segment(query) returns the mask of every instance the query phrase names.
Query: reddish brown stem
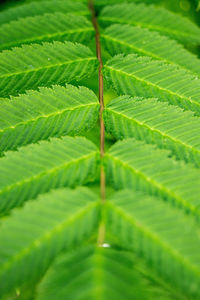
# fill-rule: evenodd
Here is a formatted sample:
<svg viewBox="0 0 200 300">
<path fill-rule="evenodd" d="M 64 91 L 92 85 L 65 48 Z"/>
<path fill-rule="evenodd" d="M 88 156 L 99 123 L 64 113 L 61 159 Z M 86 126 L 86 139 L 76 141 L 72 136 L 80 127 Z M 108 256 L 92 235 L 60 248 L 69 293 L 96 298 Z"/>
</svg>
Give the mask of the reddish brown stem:
<svg viewBox="0 0 200 300">
<path fill-rule="evenodd" d="M 101 51 L 100 35 L 99 30 L 97 19 L 94 7 L 94 2 L 93 0 L 89 0 L 89 8 L 91 12 L 92 16 L 92 22 L 95 30 L 96 48 L 96 53 L 99 63 L 99 93 L 100 113 L 100 150 L 101 158 L 105 157 L 104 156 L 104 149 L 105 131 L 103 119 L 104 102 L 103 91 L 103 78 L 102 71 L 103 65 Z M 101 166 L 100 177 L 100 189 L 102 202 L 105 202 L 105 175 L 104 168 L 105 167 Z"/>
</svg>

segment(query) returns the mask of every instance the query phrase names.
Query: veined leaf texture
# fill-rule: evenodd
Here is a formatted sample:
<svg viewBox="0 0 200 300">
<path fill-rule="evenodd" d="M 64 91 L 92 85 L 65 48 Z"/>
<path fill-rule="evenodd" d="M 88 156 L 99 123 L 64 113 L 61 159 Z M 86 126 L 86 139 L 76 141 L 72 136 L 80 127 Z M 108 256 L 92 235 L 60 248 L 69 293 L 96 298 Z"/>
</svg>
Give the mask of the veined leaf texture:
<svg viewBox="0 0 200 300">
<path fill-rule="evenodd" d="M 45 85 L 46 81 L 50 85 L 59 83 L 70 82 L 73 80 L 79 80 L 85 76 L 90 76 L 94 71 L 96 65 L 97 67 L 97 59 L 88 47 L 70 42 L 63 42 L 63 43 L 55 41 L 51 43 L 44 42 L 42 45 L 34 44 L 30 46 L 28 45 L 23 45 L 19 48 L 14 48 L 11 50 L 6 50 L 0 53 L 0 79 L 1 81 L 0 86 L 1 90 L 0 94 L 2 97 L 6 97 L 10 95 L 15 95 L 23 92 L 28 89 L 38 88 Z"/>
<path fill-rule="evenodd" d="M 74 186 L 92 180 L 96 176 L 98 160 L 98 150 L 94 144 L 82 137 L 64 137 L 60 139 L 55 138 L 49 141 L 44 141 L 39 144 L 30 145 L 21 148 L 16 152 L 8 152 L 1 160 L 0 169 L 1 167 L 1 173 L 5 176 L 1 176 L 0 189 L 0 209 L 2 215 L 13 207 L 21 205 L 25 201 L 36 197 L 39 193 L 46 192 L 53 188 L 65 186 Z"/>
<path fill-rule="evenodd" d="M 89 40 L 94 36 L 94 29 L 91 23 L 85 17 L 81 16 L 75 16 L 58 12 L 51 14 L 46 14 L 33 17 L 21 18 L 16 21 L 11 22 L 1 26 L 0 39 L 0 49 L 8 49 L 22 44 L 41 43 L 45 41 L 49 42 L 58 40 L 59 41 L 64 41 L 68 40 L 74 42 L 85 43 Z"/>
<path fill-rule="evenodd" d="M 160 148 L 169 149 L 177 159 L 182 159 L 193 164 L 198 167 L 200 162 L 200 147 L 199 135 L 200 127 L 200 119 L 194 116 L 192 112 L 185 112 L 177 107 L 168 104 L 164 102 L 160 102 L 156 99 L 149 98 L 145 99 L 136 97 L 132 98 L 129 96 L 123 96 L 112 100 L 106 107 L 104 111 L 104 118 L 106 129 L 118 139 L 134 137 L 140 140 L 144 140 L 148 143 L 156 144 Z"/>
<path fill-rule="evenodd" d="M 22 210 L 15 211 L 11 218 L 7 218 L 1 228 L 0 238 L 1 244 L 1 248 L 0 253 L 1 257 L 0 261 L 1 269 L 0 273 L 1 281 L 0 287 L 1 293 L 7 293 L 17 286 L 33 282 L 40 278 L 48 267 L 53 258 L 61 251 L 79 243 L 85 238 L 89 238 L 98 223 L 99 217 L 99 202 L 98 197 L 86 188 L 80 188 L 73 191 L 68 189 L 61 189 L 39 197 L 37 200 L 28 202 Z M 10 239 L 14 234 L 15 240 L 12 240 L 13 246 L 10 245 Z M 77 231 L 80 226 L 82 229 L 77 236 Z M 23 238 L 20 237 L 23 229 Z"/>
<path fill-rule="evenodd" d="M 100 22 L 103 24 L 110 24 L 117 23 L 128 24 L 144 28 L 148 28 L 150 30 L 159 32 L 163 35 L 169 36 L 179 41 L 184 44 L 191 43 L 200 43 L 200 29 L 194 23 L 187 19 L 173 13 L 162 8 L 156 7 L 152 5 L 147 5 L 143 3 L 140 4 L 132 3 L 129 4 L 121 4 L 110 6 L 105 7 L 102 11 L 100 15 Z"/>
<path fill-rule="evenodd" d="M 0 15 L 0 24 L 6 24 L 10 22 L 11 21 L 20 19 L 31 16 L 31 17 L 36 16 L 43 15 L 47 13 L 54 13 L 59 12 L 68 14 L 72 15 L 82 15 L 86 16 L 90 14 L 88 9 L 87 6 L 82 3 L 78 1 L 62 0 L 57 0 L 45 1 L 41 0 L 43 1 L 28 1 L 18 6 L 9 8 L 6 10 L 1 12 Z"/>
<path fill-rule="evenodd" d="M 168 38 L 168 37 L 160 35 L 158 32 L 150 31 L 147 28 L 135 27 L 128 25 L 120 25 L 117 24 L 110 26 L 103 32 L 101 36 L 106 48 L 110 53 L 112 55 L 123 53 L 127 54 L 136 53 L 142 56 L 147 56 L 151 57 L 156 60 L 160 60 L 169 64 L 176 64 L 181 67 L 185 68 L 186 70 L 191 71 L 199 76 L 200 74 L 200 64 L 199 59 L 195 55 L 188 51 L 181 45 L 175 41 Z"/>
<path fill-rule="evenodd" d="M 200 129 L 200 35 L 198 1 L 134 0 L 25 0 L 18 1 L 8 0 L 0 6 L 0 300 L 136 300 L 200 300 L 200 295 Z"/>
<path fill-rule="evenodd" d="M 115 231 L 114 233 L 118 235 L 120 240 L 126 244 L 127 249 L 133 249 L 144 257 L 149 263 L 152 268 L 157 268 L 159 273 L 163 275 L 169 281 L 176 281 L 177 288 L 189 294 L 193 294 L 198 293 L 200 279 L 199 264 L 199 241 L 198 237 L 199 231 L 199 227 L 195 226 L 187 216 L 182 215 L 180 211 L 171 208 L 169 204 L 165 202 L 160 202 L 156 199 L 141 193 L 135 193 L 135 196 L 129 191 L 122 191 L 117 194 L 109 201 L 107 211 L 108 218 L 107 222 L 111 224 L 110 229 Z M 174 269 L 181 275 L 174 276 Z M 153 208 L 154 214 L 150 213 Z M 161 257 L 165 257 L 164 261 Z"/>
<path fill-rule="evenodd" d="M 10 100 L 0 102 L 0 121 L 1 151 L 11 150 L 23 145 L 31 143 L 54 136 L 70 135 L 74 135 L 81 132 L 94 126 L 97 122 L 99 106 L 97 97 L 93 92 L 85 87 L 78 88 L 71 85 L 66 85 L 65 87 L 59 86 L 54 86 L 51 88 L 44 87 L 39 89 L 39 91 L 28 91 L 26 94 L 14 97 Z"/>
<path fill-rule="evenodd" d="M 199 222 L 199 198 L 200 182 L 199 171 L 189 165 L 191 164 L 186 165 L 169 158 L 169 153 L 166 151 L 157 149 L 152 145 L 147 145 L 140 141 L 136 141 L 134 138 L 116 143 L 105 156 L 107 171 L 109 175 L 108 178 L 114 185 L 116 189 L 125 188 L 132 188 L 147 191 L 151 194 L 158 195 L 161 199 L 169 201 L 174 205 L 182 208 L 187 212 L 196 216 Z"/>
<path fill-rule="evenodd" d="M 193 110 L 198 116 L 200 113 L 200 79 L 198 76 L 192 75 L 183 69 L 178 68 L 176 65 L 171 64 L 167 64 L 161 61 L 153 60 L 149 57 L 143 57 L 132 54 L 125 56 L 120 54 L 109 60 L 105 66 L 104 72 L 105 76 L 109 83 L 113 85 L 118 94 L 128 94 L 132 96 L 152 97 L 156 97 L 161 101 L 166 101 L 174 105 L 179 106 L 186 110 Z"/>
<path fill-rule="evenodd" d="M 102 297 L 105 299 L 109 299 L 113 297 L 117 299 L 134 299 L 147 299 L 144 289 L 148 286 L 143 283 L 143 279 L 140 273 L 134 270 L 134 260 L 130 254 L 122 251 L 117 251 L 109 248 L 97 247 L 92 247 L 90 246 L 60 257 L 48 272 L 41 283 L 38 289 L 38 295 L 35 299 L 55 299 L 55 297 L 64 298 L 70 297 L 72 299 L 81 299 L 84 297 L 90 299 L 97 296 Z M 53 282 L 60 282 L 64 280 L 70 284 L 64 285 L 60 284 L 59 294 L 55 288 Z M 80 285 L 88 286 L 81 294 L 75 288 L 77 283 Z M 81 277 L 80 275 L 76 265 L 78 263 L 84 271 Z M 121 272 L 124 274 L 123 283 L 118 276 Z M 135 288 L 130 286 L 130 279 L 135 282 Z M 71 268 L 71 263 L 73 260 L 73 268 Z"/>
</svg>

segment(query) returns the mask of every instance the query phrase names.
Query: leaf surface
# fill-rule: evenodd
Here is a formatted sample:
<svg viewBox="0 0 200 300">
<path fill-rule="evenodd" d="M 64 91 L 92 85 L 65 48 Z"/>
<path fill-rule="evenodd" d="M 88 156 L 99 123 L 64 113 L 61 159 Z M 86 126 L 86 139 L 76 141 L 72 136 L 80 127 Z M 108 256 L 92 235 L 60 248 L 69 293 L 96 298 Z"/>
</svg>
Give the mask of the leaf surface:
<svg viewBox="0 0 200 300">
<path fill-rule="evenodd" d="M 40 1 L 33 1 L 29 3 L 25 3 L 14 7 L 9 8 L 0 12 L 0 24 L 8 23 L 11 21 L 30 16 L 34 16 L 41 15 L 48 13 L 53 13 L 57 12 L 68 13 L 75 15 L 84 15 L 86 16 L 90 14 L 90 13 L 86 4 L 85 6 L 84 4 L 77 1 L 63 0 L 62 0 Z"/>
<path fill-rule="evenodd" d="M 4 50 L 0 55 L 0 97 L 6 97 L 9 95 L 16 95 L 23 92 L 28 89 L 35 89 L 40 86 L 49 86 L 53 84 L 69 82 L 73 80 L 79 80 L 86 76 L 89 77 L 94 71 L 97 65 L 97 59 L 90 50 L 89 48 L 80 44 L 76 44 L 69 42 L 62 43 L 60 42 L 46 43 L 46 42 L 41 45 L 36 44 L 30 45 L 24 45 L 20 48 L 14 48 L 11 50 Z"/>
<path fill-rule="evenodd" d="M 48 14 L 31 17 L 24 18 L 13 21 L 7 24 L 0 26 L 0 49 L 8 49 L 23 44 L 38 43 L 56 41 L 69 41 L 74 42 L 85 43 L 91 40 L 94 35 L 94 30 L 92 24 L 85 17 L 81 16 L 75 16 L 58 12 L 53 14 Z"/>
<path fill-rule="evenodd" d="M 25 94 L 18 97 L 13 97 L 11 100 L 0 102 L 0 151 L 2 152 L 15 149 L 20 146 L 36 142 L 40 140 L 55 136 L 59 137 L 63 135 L 71 135 L 83 133 L 86 130 L 95 126 L 98 118 L 99 106 L 98 100 L 95 94 L 90 90 L 84 87 L 77 87 L 70 85 L 66 85 L 65 87 L 57 86 L 53 86 L 53 88 L 40 88 L 39 91 L 30 91 Z"/>
<path fill-rule="evenodd" d="M 174 65 L 170 65 L 162 62 L 153 60 L 148 57 L 139 57 L 133 54 L 127 55 L 128 56 L 118 55 L 108 61 L 104 68 L 104 74 L 106 79 L 115 89 L 118 94 L 122 95 L 127 94 L 132 96 L 155 97 L 162 101 L 166 101 L 173 105 L 177 105 L 186 110 L 192 110 L 198 115 L 200 115 L 200 79 L 196 76 L 191 75 L 190 73 Z"/>
<path fill-rule="evenodd" d="M 135 299 L 139 300 L 144 299 L 148 299 L 144 289 L 143 279 L 142 279 L 140 274 L 134 269 L 134 261 L 132 257 L 129 253 L 107 248 L 89 246 L 60 256 L 49 270 L 40 284 L 38 290 L 38 294 L 35 300 L 52 300 L 56 299 L 63 300 L 67 299 L 76 300 L 90 299 L 107 300 L 112 298 L 118 300 L 131 299 L 129 300 Z M 81 291 L 78 287 L 82 287 Z"/>
<path fill-rule="evenodd" d="M 164 8 L 158 7 L 151 5 L 146 5 L 143 3 L 138 4 L 132 3 L 130 4 L 119 4 L 105 7 L 102 11 L 100 15 L 99 20 L 102 25 L 107 25 L 111 24 L 116 23 L 128 24 L 140 27 L 147 28 L 153 31 L 158 31 L 160 34 L 169 36 L 179 41 L 184 44 L 200 43 L 200 28 L 194 23 L 188 19 L 178 14 L 171 12 Z"/>
<path fill-rule="evenodd" d="M 112 56 L 122 53 L 126 54 L 130 54 L 135 53 L 144 56 L 149 56 L 154 59 L 161 60 L 169 64 L 176 64 L 200 76 L 200 61 L 197 56 L 193 54 L 188 51 L 180 44 L 179 44 L 174 40 L 172 40 L 165 36 L 163 36 L 156 32 L 150 31 L 145 28 L 136 27 L 128 25 L 119 24 L 115 24 L 107 28 L 101 35 L 102 41 L 106 48 Z"/>
<path fill-rule="evenodd" d="M 148 143 L 156 144 L 160 148 L 171 150 L 174 156 L 178 159 L 182 159 L 188 162 L 193 163 L 196 167 L 200 167 L 200 140 L 199 136 L 200 128 L 200 119 L 193 116 L 193 113 L 189 112 L 184 112 L 180 109 L 164 102 L 160 102 L 155 99 L 132 98 L 128 96 L 122 96 L 114 99 L 105 107 L 104 114 L 104 119 L 106 130 L 113 135 L 117 139 L 133 137 L 137 139 L 146 141 Z"/>
<path fill-rule="evenodd" d="M 34 198 L 39 194 L 44 193 L 53 188 L 57 188 L 65 186 L 71 186 L 80 185 L 87 182 L 92 181 L 97 177 L 97 167 L 99 156 L 99 152 L 95 145 L 87 139 L 80 137 L 73 138 L 71 137 L 64 137 L 61 139 L 53 138 L 49 141 L 43 141 L 38 144 L 34 144 L 23 147 L 16 152 L 7 152 L 5 156 L 0 159 L 0 173 L 5 175 L 0 177 L 0 214 L 8 213 L 7 212 L 14 207 L 22 205 L 24 201 Z"/>
<path fill-rule="evenodd" d="M 95 230 L 99 220 L 99 202 L 98 197 L 87 188 L 79 188 L 74 190 L 66 189 L 57 190 L 41 196 L 37 200 L 28 202 L 24 208 L 14 210 L 12 215 L 1 221 L 0 240 L 0 295 L 1 299 L 5 296 L 12 292 L 17 288 L 28 286 L 37 281 L 41 277 L 57 255 L 62 251 L 80 243 L 90 237 Z"/>
<path fill-rule="evenodd" d="M 113 184 L 115 189 L 127 188 L 145 191 L 146 192 L 152 195 L 158 196 L 162 199 L 169 202 L 173 205 L 181 208 L 187 213 L 195 216 L 197 221 L 200 222 L 200 201 L 199 197 L 200 191 L 200 171 L 194 168 L 189 164 L 187 165 L 182 162 L 179 162 L 169 157 L 168 151 L 158 149 L 152 145 L 148 145 L 141 141 L 137 141 L 133 138 L 118 142 L 105 154 L 105 161 L 107 173 L 107 181 Z"/>
<path fill-rule="evenodd" d="M 107 228 L 117 235 L 124 246 L 128 249 L 132 249 L 136 252 L 138 256 L 143 258 L 152 270 L 152 272 L 156 271 L 159 277 L 163 278 L 169 284 L 174 288 L 175 293 L 179 292 L 181 300 L 186 295 L 190 299 L 198 299 L 200 294 L 199 288 L 200 282 L 200 255 L 199 250 L 200 244 L 199 227 L 194 224 L 189 217 L 184 215 L 180 210 L 173 208 L 167 203 L 142 193 L 127 190 L 116 193 L 107 203 Z"/>
</svg>

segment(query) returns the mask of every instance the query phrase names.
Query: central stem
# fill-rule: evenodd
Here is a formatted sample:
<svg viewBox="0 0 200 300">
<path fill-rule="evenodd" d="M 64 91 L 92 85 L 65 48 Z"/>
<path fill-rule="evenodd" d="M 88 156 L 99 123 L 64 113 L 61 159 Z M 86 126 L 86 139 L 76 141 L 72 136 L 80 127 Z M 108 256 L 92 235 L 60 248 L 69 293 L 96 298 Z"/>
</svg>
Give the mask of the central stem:
<svg viewBox="0 0 200 300">
<path fill-rule="evenodd" d="M 94 0 L 89 0 L 89 8 L 91 12 L 92 16 L 92 22 L 95 30 L 96 48 L 96 53 L 99 63 L 98 77 L 99 79 L 99 93 L 100 113 L 100 148 L 101 162 L 104 156 L 104 149 L 105 131 L 103 119 L 104 102 L 103 89 L 103 76 L 102 71 L 103 65 L 101 52 L 101 48 L 100 37 L 99 28 L 95 11 L 94 4 Z M 102 204 L 104 204 L 106 196 L 105 179 L 105 175 L 104 166 L 101 164 L 100 175 L 100 188 L 101 198 Z M 104 224 L 101 224 L 99 230 L 98 244 L 102 245 L 104 241 L 105 229 L 105 228 Z"/>
</svg>

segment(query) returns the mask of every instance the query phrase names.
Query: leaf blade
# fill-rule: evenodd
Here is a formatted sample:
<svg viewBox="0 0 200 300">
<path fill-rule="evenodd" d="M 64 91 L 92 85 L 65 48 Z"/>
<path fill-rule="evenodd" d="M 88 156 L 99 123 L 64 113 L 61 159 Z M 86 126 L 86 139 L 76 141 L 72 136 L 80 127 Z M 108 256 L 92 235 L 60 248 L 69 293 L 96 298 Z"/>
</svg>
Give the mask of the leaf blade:
<svg viewBox="0 0 200 300">
<path fill-rule="evenodd" d="M 158 276 L 164 279 L 173 287 L 175 294 L 178 292 L 181 298 L 185 295 L 198 300 L 199 292 L 198 286 L 200 281 L 199 262 L 199 255 L 198 246 L 200 242 L 199 235 L 199 229 L 189 217 L 182 214 L 180 210 L 172 208 L 168 203 L 158 201 L 160 200 L 132 190 L 121 191 L 116 194 L 108 201 L 107 214 L 107 222 L 111 231 L 119 236 L 121 242 L 127 249 L 135 251 L 138 256 L 144 258 L 147 264 L 151 268 L 157 272 Z"/>
<path fill-rule="evenodd" d="M 128 24 L 146 28 L 153 31 L 157 31 L 164 35 L 169 36 L 179 41 L 184 44 L 190 44 L 194 43 L 199 44 L 200 40 L 200 28 L 188 19 L 177 14 L 171 12 L 164 8 L 158 7 L 151 5 L 145 5 L 144 3 L 138 4 L 130 3 L 132 4 L 124 4 L 112 6 L 108 6 L 103 9 L 100 15 L 99 19 L 101 24 L 105 25 L 109 24 L 116 23 Z"/>
<path fill-rule="evenodd" d="M 75 138 L 66 136 L 61 139 L 53 138 L 49 142 L 43 141 L 38 144 L 32 144 L 21 148 L 16 152 L 7 152 L 4 157 L 1 158 L 1 165 L 0 163 L 1 174 L 5 174 L 0 179 L 0 210 L 1 214 L 7 214 L 13 207 L 20 206 L 27 200 L 35 198 L 39 194 L 47 192 L 51 189 L 66 186 L 70 186 L 70 187 L 92 181 L 96 178 L 99 158 L 99 151 L 93 143 L 82 137 L 77 137 Z"/>
<path fill-rule="evenodd" d="M 193 113 L 189 112 L 184 112 L 180 109 L 164 102 L 157 101 L 157 99 L 132 98 L 127 96 L 123 96 L 113 100 L 104 108 L 104 119 L 106 130 L 118 139 L 134 137 L 139 140 L 145 141 L 146 143 L 155 144 L 160 148 L 170 150 L 176 158 L 194 164 L 194 166 L 199 167 L 200 153 L 200 142 L 199 138 L 200 126 L 200 122 L 198 117 L 194 117 Z"/>
<path fill-rule="evenodd" d="M 107 28 L 101 35 L 103 43 L 108 51 L 113 56 L 121 53 L 128 54 L 135 53 L 139 55 L 149 56 L 154 59 L 161 60 L 169 64 L 176 64 L 200 76 L 200 61 L 197 56 L 193 54 L 188 51 L 181 45 L 176 42 L 176 41 L 160 35 L 156 32 L 150 31 L 145 28 L 135 27 L 128 25 L 121 25 L 115 24 Z"/>
<path fill-rule="evenodd" d="M 99 202 L 98 197 L 86 188 L 79 188 L 75 190 L 65 189 L 60 189 L 39 197 L 36 201 L 32 201 L 26 204 L 23 209 L 13 211 L 12 215 L 1 222 L 1 229 L 0 238 L 1 242 L 0 257 L 0 263 L 1 267 L 0 276 L 1 280 L 0 285 L 0 293 L 1 297 L 9 294 L 16 288 L 29 286 L 37 281 L 44 273 L 52 261 L 62 250 L 75 245 L 90 237 L 95 230 L 99 220 Z M 79 227 L 79 234 L 76 233 Z"/>
<path fill-rule="evenodd" d="M 118 55 L 108 61 L 104 68 L 104 73 L 105 77 L 114 87 L 117 93 L 121 95 L 127 94 L 132 96 L 151 97 L 155 97 L 159 100 L 169 102 L 170 104 L 177 105 L 186 110 L 190 110 L 196 113 L 196 115 L 200 115 L 200 103 L 199 99 L 200 95 L 200 79 L 188 72 L 174 65 L 170 65 L 159 61 L 155 61 L 147 57 L 139 57 L 133 54 L 127 55 L 129 56 Z"/>
<path fill-rule="evenodd" d="M 172 206 L 178 207 L 195 218 L 198 223 L 200 219 L 199 200 L 200 187 L 199 180 L 200 182 L 199 170 L 188 164 L 187 165 L 182 162 L 179 162 L 169 157 L 168 151 L 158 149 L 153 145 L 148 145 L 141 141 L 137 141 L 133 138 L 132 138 L 119 142 L 112 146 L 105 156 L 105 164 L 107 172 L 107 180 L 117 189 L 127 188 L 141 190 L 151 195 L 157 196 L 164 201 L 169 201 Z"/>
<path fill-rule="evenodd" d="M 2 152 L 15 149 L 18 147 L 52 137 L 59 137 L 63 135 L 69 135 L 80 134 L 84 131 L 95 126 L 98 117 L 99 105 L 96 95 L 89 89 L 82 87 L 76 87 L 68 84 L 64 87 L 58 86 L 53 86 L 53 88 L 40 88 L 39 91 L 30 91 L 25 94 L 0 103 L 0 151 Z"/>
<path fill-rule="evenodd" d="M 79 80 L 87 76 L 89 77 L 94 71 L 97 64 L 97 59 L 87 47 L 80 44 L 74 44 L 70 42 L 60 43 L 62 42 L 55 42 L 53 43 L 43 43 L 43 45 L 34 44 L 32 45 L 25 45 L 20 48 L 14 48 L 12 51 L 8 50 L 4 50 L 0 55 L 0 87 L 1 89 L 0 96 L 5 97 L 9 95 L 16 95 L 28 89 L 35 89 L 40 86 L 49 86 L 60 83 L 69 82 L 73 80 Z"/>
<path fill-rule="evenodd" d="M 88 42 L 92 38 L 94 34 L 94 30 L 92 24 L 85 17 L 81 16 L 75 16 L 58 12 L 57 13 L 47 14 L 31 17 L 22 18 L 4 25 L 0 26 L 0 49 L 9 49 L 15 46 L 19 46 L 23 44 L 40 43 L 44 42 L 61 41 L 61 42 L 68 41 L 75 42 L 84 43 Z"/>
<path fill-rule="evenodd" d="M 50 300 L 55 299 L 55 295 L 60 299 L 71 299 L 75 300 L 84 299 L 111 299 L 111 296 L 118 300 L 127 299 L 147 299 L 147 294 L 143 291 L 144 287 L 140 275 L 134 268 L 134 261 L 129 253 L 112 249 L 92 246 L 88 246 L 81 249 L 66 253 L 59 257 L 55 263 L 45 276 L 39 287 L 36 299 L 41 300 L 49 299 Z M 76 287 L 78 286 L 84 287 L 81 291 Z M 76 265 L 78 262 L 79 270 Z M 58 285 L 56 289 L 55 283 Z"/>
<path fill-rule="evenodd" d="M 38 1 L 27 3 L 22 4 L 18 6 L 9 8 L 0 13 L 0 24 L 4 24 L 17 19 L 26 17 L 31 16 L 43 15 L 45 13 L 50 13 L 59 12 L 68 13 L 76 15 L 85 15 L 85 16 L 89 15 L 89 11 L 86 5 L 77 1 L 63 0 L 52 0 L 50 1 Z"/>
</svg>

